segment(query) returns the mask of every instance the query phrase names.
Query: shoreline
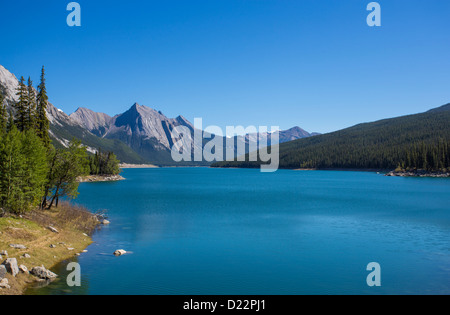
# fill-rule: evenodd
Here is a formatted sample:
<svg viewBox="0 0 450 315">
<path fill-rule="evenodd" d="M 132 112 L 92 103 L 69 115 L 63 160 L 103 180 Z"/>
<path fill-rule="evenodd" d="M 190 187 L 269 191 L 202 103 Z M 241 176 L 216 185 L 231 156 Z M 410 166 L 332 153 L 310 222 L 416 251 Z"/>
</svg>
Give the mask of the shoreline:
<svg viewBox="0 0 450 315">
<path fill-rule="evenodd" d="M 450 172 L 446 171 L 437 171 L 415 170 L 411 171 L 401 170 L 401 171 L 381 169 L 341 169 L 337 168 L 327 169 L 305 168 L 292 169 L 298 171 L 314 171 L 318 170 L 327 171 L 344 171 L 367 172 L 373 172 L 379 174 L 384 174 L 384 176 L 393 177 L 429 177 L 436 178 L 434 177 L 445 178 L 450 177 Z"/>
<path fill-rule="evenodd" d="M 305 171 L 338 171 L 361 172 L 371 172 L 379 174 L 384 174 L 384 176 L 393 177 L 419 177 L 442 178 L 446 178 L 450 177 L 450 171 L 434 171 L 418 170 L 408 171 L 404 170 L 400 171 L 396 171 L 391 169 L 369 169 L 345 168 L 329 168 L 325 169 L 317 168 L 297 168 L 293 169 L 289 168 L 279 168 L 279 170 Z M 258 169 L 256 168 L 234 167 L 219 167 L 215 166 L 210 168 L 231 169 Z"/>
<path fill-rule="evenodd" d="M 89 176 L 85 176 L 79 177 L 77 178 L 77 182 L 81 183 L 90 182 L 111 182 L 125 180 L 125 178 L 120 175 L 87 175 Z"/>
<path fill-rule="evenodd" d="M 120 169 L 137 168 L 159 168 L 158 166 L 151 164 L 134 164 L 122 163 L 118 165 Z"/>
<path fill-rule="evenodd" d="M 96 215 L 81 207 L 63 202 L 59 208 L 52 210 L 35 210 L 20 216 L 12 215 L 0 218 L 0 252 L 2 257 L 0 263 L 4 264 L 7 259 L 12 259 L 19 269 L 17 274 L 9 270 L 7 274 L 2 276 L 6 283 L 5 287 L 0 288 L 0 295 L 25 295 L 27 289 L 41 283 L 45 283 L 53 279 L 42 275 L 32 274 L 33 268 L 44 266 L 44 274 L 49 275 L 54 275 L 50 270 L 64 261 L 87 252 L 86 248 L 93 243 L 91 236 L 93 232 L 101 223 Z"/>
<path fill-rule="evenodd" d="M 397 171 L 393 170 L 384 175 L 386 176 L 397 177 L 421 177 L 442 178 L 449 178 L 450 176 L 450 172 L 448 171 L 431 171 L 419 170 L 407 171 L 405 170 Z"/>
<path fill-rule="evenodd" d="M 383 169 L 373 169 L 367 168 L 367 169 L 347 168 L 330 168 L 326 169 L 314 168 L 299 168 L 295 169 L 291 169 L 289 170 L 300 171 L 341 171 L 360 172 L 368 172 L 383 173 L 387 173 L 391 171 L 389 168 L 389 170 Z"/>
</svg>

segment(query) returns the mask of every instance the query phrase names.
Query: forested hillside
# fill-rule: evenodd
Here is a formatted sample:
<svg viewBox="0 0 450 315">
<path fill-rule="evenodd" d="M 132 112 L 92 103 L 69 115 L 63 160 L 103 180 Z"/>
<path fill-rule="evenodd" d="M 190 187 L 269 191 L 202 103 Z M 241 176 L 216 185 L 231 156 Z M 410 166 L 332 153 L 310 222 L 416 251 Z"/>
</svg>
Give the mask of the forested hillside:
<svg viewBox="0 0 450 315">
<path fill-rule="evenodd" d="M 48 99 L 45 81 L 45 71 L 42 67 L 40 84 L 35 90 L 30 77 L 25 85 L 25 79 L 21 77 L 16 91 L 17 95 L 17 102 L 10 99 L 9 110 L 6 103 L 4 91 L 0 92 L 0 216 L 9 213 L 21 214 L 37 208 L 48 209 L 58 205 L 60 198 L 76 198 L 78 194 L 78 177 L 89 174 L 110 174 L 115 175 L 119 173 L 118 161 L 114 153 L 110 152 L 103 153 L 98 150 L 94 157 L 89 158 L 86 147 L 82 145 L 80 140 L 74 138 L 63 147 L 56 148 L 52 145 L 49 132 L 50 124 L 47 115 Z"/>
<path fill-rule="evenodd" d="M 450 167 L 450 104 L 442 106 L 424 113 L 360 124 L 352 127 L 331 133 L 284 143 L 279 145 L 280 155 L 280 168 L 308 168 L 325 169 L 338 168 L 347 169 L 351 168 L 362 169 L 394 169 L 399 167 L 405 169 L 443 170 Z M 247 162 L 222 162 L 213 164 L 213 167 L 259 167 L 260 162 L 248 162 L 248 155 Z"/>
</svg>

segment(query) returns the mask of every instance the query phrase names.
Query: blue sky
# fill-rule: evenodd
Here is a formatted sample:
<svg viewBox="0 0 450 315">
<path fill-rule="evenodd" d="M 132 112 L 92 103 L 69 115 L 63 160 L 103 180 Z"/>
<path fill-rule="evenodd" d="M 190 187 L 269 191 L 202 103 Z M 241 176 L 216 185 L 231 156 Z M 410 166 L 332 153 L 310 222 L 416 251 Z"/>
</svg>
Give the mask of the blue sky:
<svg viewBox="0 0 450 315">
<path fill-rule="evenodd" d="M 48 89 L 51 103 L 70 114 L 78 107 L 85 107 L 112 115 L 125 111 L 135 102 L 160 110 L 169 117 L 184 116 L 193 121 L 194 117 L 203 117 L 203 125 L 279 125 L 283 130 L 297 125 L 309 131 L 330 132 L 362 122 L 424 111 L 450 102 L 450 0 L 408 1 L 400 0 L 378 1 L 382 10 L 382 27 L 369 28 L 366 23 L 368 0 L 240 0 L 126 1 L 80 0 L 82 26 L 70 28 L 66 23 L 68 0 L 30 1 L 17 0 L 0 2 L 0 63 L 17 76 L 31 76 L 37 85 L 41 66 L 46 65 Z"/>
</svg>

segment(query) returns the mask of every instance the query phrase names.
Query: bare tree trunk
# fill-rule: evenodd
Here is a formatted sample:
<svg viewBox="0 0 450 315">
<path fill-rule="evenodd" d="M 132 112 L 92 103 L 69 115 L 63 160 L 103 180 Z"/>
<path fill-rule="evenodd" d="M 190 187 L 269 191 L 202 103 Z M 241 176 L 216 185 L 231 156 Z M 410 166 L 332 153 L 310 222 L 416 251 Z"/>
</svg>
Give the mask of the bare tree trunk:
<svg viewBox="0 0 450 315">
<path fill-rule="evenodd" d="M 54 196 L 51 201 L 47 209 L 48 210 L 50 210 L 52 208 L 54 201 L 56 197 L 57 196 Z"/>
<path fill-rule="evenodd" d="M 54 195 L 48 208 L 46 209 L 50 210 L 52 207 L 55 200 L 58 196 L 59 190 L 59 184 L 58 187 L 57 187 Z"/>
<path fill-rule="evenodd" d="M 42 200 L 41 206 L 41 210 L 45 209 L 47 205 L 48 201 L 48 195 L 50 191 L 50 186 L 48 186 L 45 188 L 45 192 Z"/>
<path fill-rule="evenodd" d="M 50 178 L 52 177 L 53 171 L 56 161 L 57 156 L 55 152 L 55 155 L 52 160 L 52 161 L 48 175 L 48 178 L 49 182 L 45 188 L 45 191 L 43 199 L 41 205 L 41 210 L 45 209 L 45 208 L 47 205 L 49 192 L 50 192 L 51 185 L 50 184 Z"/>
</svg>

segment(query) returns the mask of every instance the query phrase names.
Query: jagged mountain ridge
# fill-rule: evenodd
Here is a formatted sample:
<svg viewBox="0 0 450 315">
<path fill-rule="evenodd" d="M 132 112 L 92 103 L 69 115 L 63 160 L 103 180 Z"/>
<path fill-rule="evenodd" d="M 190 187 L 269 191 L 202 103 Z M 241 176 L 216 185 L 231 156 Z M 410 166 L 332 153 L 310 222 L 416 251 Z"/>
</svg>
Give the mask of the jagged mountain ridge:
<svg viewBox="0 0 450 315">
<path fill-rule="evenodd" d="M 97 113 L 85 108 L 79 108 L 69 116 L 79 124 L 94 134 L 106 139 L 112 139 L 122 141 L 147 160 L 155 164 L 170 165 L 174 164 L 171 157 L 171 149 L 174 144 L 172 134 L 173 129 L 177 126 L 186 126 L 192 134 L 194 130 L 193 125 L 185 118 L 181 116 L 174 118 L 168 118 L 160 112 L 148 107 L 135 103 L 126 112 L 111 117 L 103 113 Z"/>
<path fill-rule="evenodd" d="M 125 143 L 145 158 L 156 164 L 165 163 L 170 163 L 170 150 L 174 144 L 172 131 L 177 126 L 183 126 L 188 128 L 193 136 L 194 125 L 181 115 L 176 118 L 168 118 L 160 111 L 135 103 L 124 113 L 111 117 L 103 113 L 97 113 L 85 108 L 80 108 L 69 116 L 96 135 L 110 139 L 117 139 Z M 244 136 L 234 136 L 234 147 L 227 147 L 226 138 L 222 137 L 224 148 L 234 150 L 236 156 L 238 146 L 243 143 L 247 153 L 251 145 L 249 144 L 264 141 L 270 137 L 270 132 L 263 133 L 251 133 Z M 289 141 L 312 136 L 313 134 L 307 132 L 299 127 L 294 127 L 288 130 L 275 132 L 279 137 L 279 142 L 282 143 Z"/>
</svg>

